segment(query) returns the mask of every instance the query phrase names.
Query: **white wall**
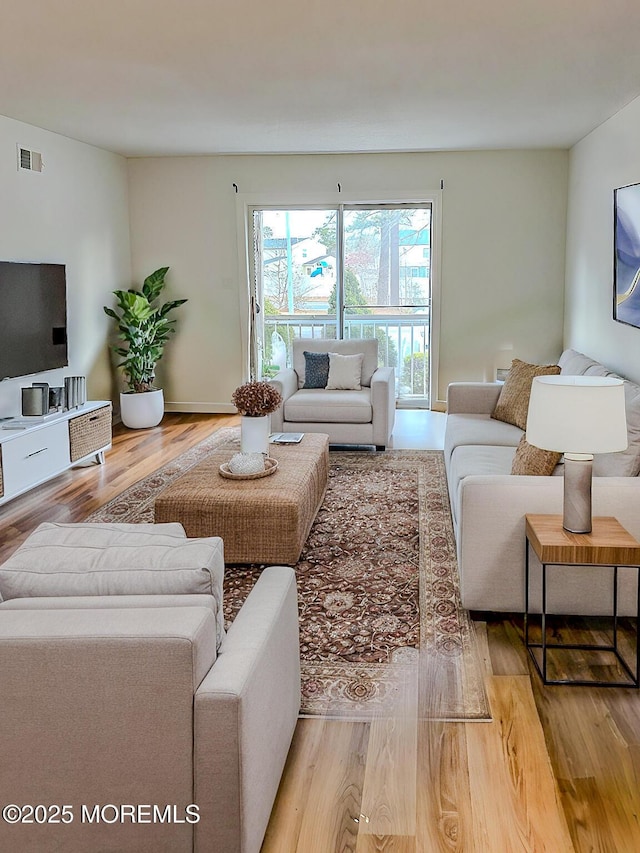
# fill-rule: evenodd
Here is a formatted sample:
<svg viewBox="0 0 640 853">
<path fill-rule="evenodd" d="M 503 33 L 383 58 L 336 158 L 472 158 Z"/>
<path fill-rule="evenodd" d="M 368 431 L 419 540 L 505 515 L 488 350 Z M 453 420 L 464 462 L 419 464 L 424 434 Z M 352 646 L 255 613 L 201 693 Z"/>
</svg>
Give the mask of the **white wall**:
<svg viewBox="0 0 640 853">
<path fill-rule="evenodd" d="M 88 396 L 92 399 L 109 399 L 112 395 L 112 377 L 107 341 L 110 323 L 101 306 L 111 302 L 110 292 L 116 288 L 129 286 L 131 277 L 126 162 L 124 158 L 17 121 L 0 116 L 0 260 L 61 263 L 66 264 L 69 354 L 69 368 L 27 377 L 0 382 L 0 416 L 20 413 L 20 387 L 37 380 L 60 386 L 64 375 L 86 375 Z M 18 171 L 16 145 L 42 153 L 45 168 L 42 173 Z M 4 316 L 1 323 L 9 323 L 12 319 Z"/>
<path fill-rule="evenodd" d="M 221 156 L 182 158 L 142 158 L 128 161 L 133 274 L 138 281 L 160 264 L 172 266 L 168 278 L 170 296 L 190 298 L 180 311 L 178 333 L 168 347 L 163 367 L 166 398 L 171 409 L 227 411 L 232 390 L 244 377 L 243 324 L 246 320 L 237 245 L 235 182 L 243 197 L 291 194 L 310 202 L 334 192 L 337 200 L 348 201 L 350 193 L 375 199 L 377 193 L 407 192 L 415 195 L 444 186 L 442 198 L 442 289 L 438 397 L 443 400 L 448 382 L 459 379 L 490 379 L 496 366 L 509 366 L 512 357 L 543 361 L 556 359 L 562 345 L 566 210 L 568 153 L 556 150 L 455 152 L 416 154 L 273 156 Z M 342 184 L 342 194 L 337 196 L 336 183 Z"/>
<path fill-rule="evenodd" d="M 612 320 L 613 294 L 613 194 L 614 188 L 640 182 L 640 97 L 579 142 L 570 152 L 570 170 L 567 239 L 567 261 L 565 323 L 565 344 L 596 358 L 618 373 L 640 382 L 640 330 Z"/>
</svg>

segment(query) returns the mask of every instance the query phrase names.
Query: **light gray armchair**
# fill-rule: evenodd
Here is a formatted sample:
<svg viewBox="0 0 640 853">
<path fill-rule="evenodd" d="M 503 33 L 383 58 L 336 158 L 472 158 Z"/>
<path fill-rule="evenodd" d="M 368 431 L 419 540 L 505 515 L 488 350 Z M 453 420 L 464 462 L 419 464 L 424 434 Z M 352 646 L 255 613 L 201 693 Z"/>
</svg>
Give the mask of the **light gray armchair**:
<svg viewBox="0 0 640 853">
<path fill-rule="evenodd" d="M 312 432 L 329 434 L 330 443 L 375 445 L 378 450 L 386 449 L 392 434 L 395 418 L 395 370 L 389 367 L 378 367 L 378 341 L 374 339 L 354 339 L 346 340 L 297 338 L 292 341 L 293 367 L 281 370 L 270 382 L 282 393 L 283 403 L 271 416 L 271 428 L 273 432 Z M 336 353 L 340 355 L 363 355 L 359 389 L 335 390 L 327 388 L 305 388 L 305 353 Z"/>
</svg>

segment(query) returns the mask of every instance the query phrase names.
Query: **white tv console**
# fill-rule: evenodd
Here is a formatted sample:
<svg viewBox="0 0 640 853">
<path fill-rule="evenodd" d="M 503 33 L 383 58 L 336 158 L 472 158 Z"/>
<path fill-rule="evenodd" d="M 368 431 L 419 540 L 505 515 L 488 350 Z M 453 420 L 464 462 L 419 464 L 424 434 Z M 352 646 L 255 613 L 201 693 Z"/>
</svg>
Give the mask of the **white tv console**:
<svg viewBox="0 0 640 853">
<path fill-rule="evenodd" d="M 89 461 L 93 457 L 100 463 L 104 463 L 104 451 L 111 447 L 112 426 L 111 405 L 110 401 L 95 401 L 67 411 L 54 413 L 43 417 L 17 418 L 0 421 L 0 505 L 54 477 L 74 466 Z"/>
</svg>

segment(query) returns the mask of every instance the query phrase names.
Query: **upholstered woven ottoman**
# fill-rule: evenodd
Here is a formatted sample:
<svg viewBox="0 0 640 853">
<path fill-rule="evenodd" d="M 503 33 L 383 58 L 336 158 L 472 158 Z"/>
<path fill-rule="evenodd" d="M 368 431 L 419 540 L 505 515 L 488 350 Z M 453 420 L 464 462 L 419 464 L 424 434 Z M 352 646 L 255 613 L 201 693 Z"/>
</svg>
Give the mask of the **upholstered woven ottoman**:
<svg viewBox="0 0 640 853">
<path fill-rule="evenodd" d="M 165 489 L 155 501 L 155 522 L 179 521 L 189 537 L 219 536 L 223 539 L 225 563 L 257 563 L 294 565 L 297 561 L 314 519 L 324 497 L 328 475 L 328 435 L 307 433 L 299 444 L 286 446 L 270 445 L 270 455 L 278 461 L 278 470 L 273 474 L 259 479 L 239 480 L 226 479 L 219 473 L 220 465 L 228 461 L 239 450 L 238 443 L 225 443 Z"/>
</svg>

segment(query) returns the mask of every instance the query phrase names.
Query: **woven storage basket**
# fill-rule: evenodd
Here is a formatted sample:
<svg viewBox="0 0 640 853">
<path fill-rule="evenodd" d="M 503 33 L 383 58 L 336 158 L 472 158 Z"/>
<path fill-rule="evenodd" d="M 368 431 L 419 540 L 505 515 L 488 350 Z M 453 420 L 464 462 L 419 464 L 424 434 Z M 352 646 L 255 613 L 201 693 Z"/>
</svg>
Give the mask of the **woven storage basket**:
<svg viewBox="0 0 640 853">
<path fill-rule="evenodd" d="M 69 421 L 69 434 L 71 462 L 76 461 L 97 451 L 111 443 L 111 404 L 80 416 L 73 418 Z"/>
</svg>

